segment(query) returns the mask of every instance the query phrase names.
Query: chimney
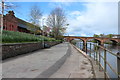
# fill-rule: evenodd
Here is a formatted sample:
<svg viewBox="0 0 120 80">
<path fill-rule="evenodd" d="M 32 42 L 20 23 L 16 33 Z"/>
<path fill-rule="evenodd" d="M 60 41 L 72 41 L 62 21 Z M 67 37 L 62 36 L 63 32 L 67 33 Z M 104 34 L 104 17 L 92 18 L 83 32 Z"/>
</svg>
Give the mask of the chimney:
<svg viewBox="0 0 120 80">
<path fill-rule="evenodd" d="M 12 11 L 7 12 L 10 13 L 8 14 L 14 16 L 14 12 Z"/>
</svg>

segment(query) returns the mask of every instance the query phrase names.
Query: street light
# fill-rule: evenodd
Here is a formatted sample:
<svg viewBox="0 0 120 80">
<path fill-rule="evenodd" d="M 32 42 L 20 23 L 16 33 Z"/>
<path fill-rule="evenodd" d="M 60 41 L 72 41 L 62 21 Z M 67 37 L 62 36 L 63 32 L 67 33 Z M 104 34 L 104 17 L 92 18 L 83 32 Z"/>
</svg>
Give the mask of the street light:
<svg viewBox="0 0 120 80">
<path fill-rule="evenodd" d="M 42 24 L 42 28 L 43 32 L 42 30 L 43 39 L 42 42 L 43 40 L 42 44 L 44 49 L 44 22 L 45 18 L 43 18 L 41 22 Z"/>
<path fill-rule="evenodd" d="M 2 0 L 2 9 L 1 20 L 1 34 L 2 36 L 3 27 L 3 23 L 4 11 L 4 0 Z"/>
</svg>

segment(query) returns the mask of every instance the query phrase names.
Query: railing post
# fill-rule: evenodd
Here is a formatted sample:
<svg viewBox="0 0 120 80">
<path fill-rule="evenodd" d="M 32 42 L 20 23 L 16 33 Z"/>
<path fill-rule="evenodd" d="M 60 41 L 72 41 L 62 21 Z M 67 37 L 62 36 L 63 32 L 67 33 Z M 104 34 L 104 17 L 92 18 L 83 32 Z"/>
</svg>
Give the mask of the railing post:
<svg viewBox="0 0 120 80">
<path fill-rule="evenodd" d="M 95 59 L 95 43 L 94 45 L 94 61 Z"/>
<path fill-rule="evenodd" d="M 118 51 L 117 56 L 117 68 L 118 74 L 118 78 L 120 78 L 120 53 Z"/>
<path fill-rule="evenodd" d="M 91 42 L 90 44 L 90 58 L 91 56 Z"/>
<path fill-rule="evenodd" d="M 87 55 L 87 41 L 85 45 L 86 47 L 86 49 L 85 50 Z"/>
<path fill-rule="evenodd" d="M 106 53 L 106 49 L 104 49 L 104 78 L 106 78 L 106 59 L 107 61 Z"/>
<path fill-rule="evenodd" d="M 85 51 L 85 43 L 84 40 L 82 46 L 83 44 L 83 46 L 82 50 Z"/>
<path fill-rule="evenodd" d="M 99 72 L 101 69 L 101 64 L 100 66 L 101 62 L 101 58 L 100 49 L 98 53 L 99 55 Z"/>
<path fill-rule="evenodd" d="M 80 45 L 80 50 L 81 48 L 81 41 L 79 47 Z"/>
<path fill-rule="evenodd" d="M 82 46 L 83 46 L 81 42 L 80 43 L 80 48 L 82 51 Z"/>
<path fill-rule="evenodd" d="M 98 64 L 98 46 L 96 44 L 96 51 L 95 49 L 96 53 L 96 64 Z"/>
</svg>

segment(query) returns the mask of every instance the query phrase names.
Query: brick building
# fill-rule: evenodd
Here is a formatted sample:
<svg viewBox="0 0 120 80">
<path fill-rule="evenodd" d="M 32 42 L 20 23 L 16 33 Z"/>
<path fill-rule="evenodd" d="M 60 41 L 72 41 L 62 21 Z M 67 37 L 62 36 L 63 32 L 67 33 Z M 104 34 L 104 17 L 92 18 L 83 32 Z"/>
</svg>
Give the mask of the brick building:
<svg viewBox="0 0 120 80">
<path fill-rule="evenodd" d="M 14 16 L 14 12 L 13 11 L 9 11 L 8 14 L 4 15 L 3 22 L 3 29 L 6 30 L 13 31 L 17 31 L 18 22 L 17 21 L 16 17 Z"/>
<path fill-rule="evenodd" d="M 26 24 L 27 22 L 24 21 L 18 18 L 17 17 L 18 24 L 17 29 L 19 32 L 23 32 L 30 33 L 30 30 L 26 29 L 28 28 Z"/>
<path fill-rule="evenodd" d="M 27 33 L 31 33 L 30 28 L 29 30 L 30 26 L 36 26 L 23 20 L 16 17 L 15 16 L 13 11 L 9 11 L 8 14 L 4 15 L 3 20 L 3 30 L 14 31 L 24 32 Z M 39 32 L 41 32 L 43 31 L 39 29 L 39 26 L 37 30 L 39 30 Z M 1 26 L 0 25 L 0 27 L 1 27 Z M 33 29 L 32 28 L 32 30 L 33 30 Z"/>
</svg>

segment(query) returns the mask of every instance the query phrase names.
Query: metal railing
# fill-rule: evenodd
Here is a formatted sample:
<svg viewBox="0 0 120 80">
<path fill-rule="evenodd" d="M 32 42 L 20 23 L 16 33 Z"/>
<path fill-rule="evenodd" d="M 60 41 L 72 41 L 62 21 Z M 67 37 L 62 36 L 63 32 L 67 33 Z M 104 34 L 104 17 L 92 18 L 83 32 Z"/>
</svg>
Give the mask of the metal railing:
<svg viewBox="0 0 120 80">
<path fill-rule="evenodd" d="M 92 57 L 93 57 L 93 58 L 96 62 L 97 65 L 99 65 L 99 70 L 103 70 L 104 72 L 104 78 L 110 78 L 108 74 L 107 73 L 107 67 L 109 67 L 118 77 L 119 79 L 120 77 L 120 53 L 114 53 L 111 51 L 102 46 L 95 44 L 90 43 L 90 46 L 86 48 L 88 49 L 86 50 L 89 50 L 89 56 Z M 107 60 L 107 52 L 109 52 L 109 53 L 117 58 L 117 71 L 115 70 Z M 102 65 L 101 60 L 103 60 L 104 64 L 105 65 Z M 103 50 L 103 53 L 101 53 L 101 50 Z M 93 45 L 93 50 L 92 48 Z"/>
</svg>

